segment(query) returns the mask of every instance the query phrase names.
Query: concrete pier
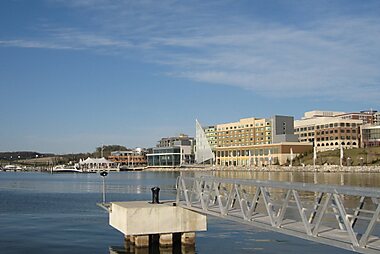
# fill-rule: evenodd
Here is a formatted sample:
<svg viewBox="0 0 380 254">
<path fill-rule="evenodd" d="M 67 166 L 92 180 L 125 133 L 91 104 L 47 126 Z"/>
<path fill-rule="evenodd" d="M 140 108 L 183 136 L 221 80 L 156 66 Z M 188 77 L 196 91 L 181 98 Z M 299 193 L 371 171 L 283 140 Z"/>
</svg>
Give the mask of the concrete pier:
<svg viewBox="0 0 380 254">
<path fill-rule="evenodd" d="M 160 246 L 163 247 L 172 246 L 173 244 L 173 235 L 171 234 L 160 234 L 159 241 Z"/>
<path fill-rule="evenodd" d="M 194 245 L 195 243 L 195 232 L 185 232 L 187 233 L 182 233 L 181 239 L 181 243 L 185 245 Z"/>
<path fill-rule="evenodd" d="M 149 246 L 149 235 L 138 235 L 140 236 L 135 236 L 135 246 L 138 247 L 145 247 Z"/>
<path fill-rule="evenodd" d="M 160 247 L 166 247 L 173 246 L 174 239 L 180 239 L 181 243 L 187 245 L 195 245 L 195 231 L 203 231 L 207 230 L 207 216 L 177 206 L 173 206 L 173 202 L 163 202 L 156 205 L 146 201 L 134 201 L 132 202 L 112 202 L 109 212 L 109 224 L 124 234 L 125 240 L 133 244 L 138 248 L 146 247 L 158 240 Z M 173 237 L 173 234 L 179 234 L 180 237 Z"/>
</svg>

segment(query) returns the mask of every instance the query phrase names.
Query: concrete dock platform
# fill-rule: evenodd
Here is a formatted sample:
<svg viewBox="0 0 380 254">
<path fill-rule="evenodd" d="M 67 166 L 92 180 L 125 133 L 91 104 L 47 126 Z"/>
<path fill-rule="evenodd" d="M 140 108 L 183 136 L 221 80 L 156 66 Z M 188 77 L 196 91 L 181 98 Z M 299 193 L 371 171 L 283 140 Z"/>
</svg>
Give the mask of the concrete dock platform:
<svg viewBox="0 0 380 254">
<path fill-rule="evenodd" d="M 207 231 L 207 216 L 180 207 L 174 206 L 172 201 L 168 201 L 157 204 L 153 204 L 147 201 L 133 201 L 131 202 L 112 202 L 109 211 L 109 224 L 116 229 L 124 234 L 124 236 L 136 245 L 136 247 L 144 247 L 149 245 L 149 240 L 152 235 L 159 235 L 159 242 L 161 246 L 171 246 L 173 243 L 173 233 L 181 233 L 181 243 L 190 245 L 195 244 L 195 231 Z"/>
</svg>

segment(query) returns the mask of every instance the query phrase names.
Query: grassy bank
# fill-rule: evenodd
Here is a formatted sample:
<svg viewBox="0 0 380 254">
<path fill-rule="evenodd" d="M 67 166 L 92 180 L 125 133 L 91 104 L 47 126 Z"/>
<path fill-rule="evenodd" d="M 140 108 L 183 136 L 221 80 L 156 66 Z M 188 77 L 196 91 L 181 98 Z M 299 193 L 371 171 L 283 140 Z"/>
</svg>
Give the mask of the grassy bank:
<svg viewBox="0 0 380 254">
<path fill-rule="evenodd" d="M 354 166 L 369 165 L 380 165 L 380 147 L 373 147 L 371 148 L 344 149 L 343 165 L 347 166 L 348 165 Z M 340 150 L 334 150 L 332 151 L 318 152 L 317 155 L 316 165 L 340 165 Z M 313 165 L 313 153 L 314 152 L 310 151 L 299 156 L 294 160 L 293 165 L 297 165 L 299 166 L 303 164 L 306 165 Z"/>
</svg>

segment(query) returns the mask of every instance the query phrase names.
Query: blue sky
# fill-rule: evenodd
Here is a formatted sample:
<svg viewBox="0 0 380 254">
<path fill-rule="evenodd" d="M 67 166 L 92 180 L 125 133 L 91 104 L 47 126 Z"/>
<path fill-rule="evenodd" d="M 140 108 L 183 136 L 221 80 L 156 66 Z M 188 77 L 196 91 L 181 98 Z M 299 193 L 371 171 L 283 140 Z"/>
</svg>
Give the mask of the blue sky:
<svg viewBox="0 0 380 254">
<path fill-rule="evenodd" d="M 316 109 L 343 111 L 357 111 L 371 108 L 380 109 L 380 1 L 311 1 L 268 1 L 264 0 L 228 1 L 164 1 L 48 0 L 0 0 L 0 151 L 30 150 L 56 153 L 89 152 L 102 144 L 120 144 L 129 147 L 151 147 L 162 137 L 181 133 L 194 134 L 196 117 L 204 125 L 235 121 L 243 117 L 267 117 L 277 114 L 292 115 L 299 119 L 305 111 Z"/>
</svg>

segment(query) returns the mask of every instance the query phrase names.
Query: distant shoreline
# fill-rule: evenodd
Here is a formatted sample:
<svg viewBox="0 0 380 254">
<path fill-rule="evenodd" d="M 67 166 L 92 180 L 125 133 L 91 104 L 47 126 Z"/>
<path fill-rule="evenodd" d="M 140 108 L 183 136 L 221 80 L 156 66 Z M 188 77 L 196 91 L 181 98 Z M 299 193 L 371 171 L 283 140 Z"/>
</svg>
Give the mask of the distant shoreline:
<svg viewBox="0 0 380 254">
<path fill-rule="evenodd" d="M 259 172 L 321 172 L 328 173 L 333 172 L 362 173 L 370 173 L 368 172 L 376 173 L 380 173 L 380 166 L 346 166 L 342 167 L 335 165 L 327 165 L 323 166 L 319 165 L 314 166 L 291 166 L 293 167 L 285 166 L 278 166 L 256 167 L 240 167 L 236 166 L 224 167 L 219 166 L 203 167 L 181 167 L 169 168 L 165 167 L 149 168 L 142 170 L 145 171 L 153 172 L 162 171 L 180 172 L 187 171 L 236 171 Z"/>
<path fill-rule="evenodd" d="M 272 165 L 274 166 L 259 167 L 223 166 L 198 166 L 176 167 L 150 167 L 142 169 L 141 168 L 134 170 L 132 169 L 128 171 L 119 171 L 122 172 L 193 172 L 191 171 L 197 172 L 206 171 L 204 172 L 221 171 L 232 171 L 243 172 L 241 171 L 250 172 L 310 172 L 331 173 L 335 172 L 350 173 L 380 173 L 380 165 L 362 166 L 345 166 L 341 167 L 336 165 L 316 165 L 315 167 L 311 165 L 303 166 L 276 166 Z M 9 170 L 6 172 L 37 172 L 50 173 L 52 169 L 36 168 L 28 168 L 21 170 Z M 1 173 L 5 171 L 0 170 Z"/>
</svg>

